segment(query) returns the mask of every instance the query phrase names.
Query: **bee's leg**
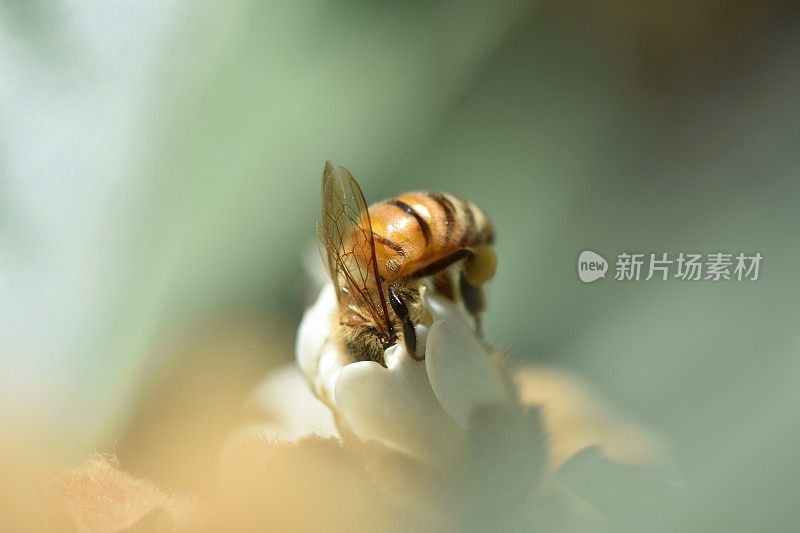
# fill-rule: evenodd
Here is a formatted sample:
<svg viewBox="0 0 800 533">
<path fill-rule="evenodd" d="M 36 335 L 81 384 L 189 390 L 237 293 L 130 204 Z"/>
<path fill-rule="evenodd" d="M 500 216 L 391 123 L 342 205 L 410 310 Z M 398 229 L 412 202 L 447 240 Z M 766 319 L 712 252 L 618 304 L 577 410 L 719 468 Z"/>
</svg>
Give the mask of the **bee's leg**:
<svg viewBox="0 0 800 533">
<path fill-rule="evenodd" d="M 452 254 L 432 263 L 424 268 L 413 273 L 410 277 L 410 279 L 419 279 L 436 275 L 457 262 L 463 260 L 468 259 L 474 255 L 472 250 L 468 248 L 461 248 Z"/>
<path fill-rule="evenodd" d="M 485 246 L 474 248 L 462 248 L 414 273 L 411 279 L 417 279 L 429 276 L 435 276 L 439 274 L 446 274 L 445 269 L 462 260 L 460 283 L 461 296 L 468 311 L 474 318 L 479 336 L 481 328 L 480 315 L 485 306 L 482 286 L 494 276 L 496 265 L 496 255 L 492 248 Z M 438 288 L 434 277 L 434 287 Z"/>
<path fill-rule="evenodd" d="M 454 301 L 456 297 L 455 289 L 452 277 L 446 269 L 433 276 L 432 281 L 433 287 L 436 292 L 449 300 Z"/>
<path fill-rule="evenodd" d="M 494 276 L 497 261 L 495 252 L 490 247 L 480 247 L 473 250 L 471 255 L 467 257 L 461 270 L 460 283 L 461 296 L 467 310 L 475 319 L 477 335 L 482 338 L 481 315 L 485 308 L 483 285 Z"/>
<path fill-rule="evenodd" d="M 483 288 L 479 286 L 478 287 L 471 285 L 463 271 L 460 277 L 460 288 L 462 299 L 467 310 L 474 320 L 478 337 L 482 339 L 482 328 L 481 315 L 485 308 L 485 301 Z"/>
<path fill-rule="evenodd" d="M 416 354 L 416 332 L 407 307 L 402 297 L 394 285 L 389 285 L 389 302 L 395 314 L 403 323 L 403 335 L 405 344 L 410 356 L 415 360 L 422 360 Z"/>
</svg>

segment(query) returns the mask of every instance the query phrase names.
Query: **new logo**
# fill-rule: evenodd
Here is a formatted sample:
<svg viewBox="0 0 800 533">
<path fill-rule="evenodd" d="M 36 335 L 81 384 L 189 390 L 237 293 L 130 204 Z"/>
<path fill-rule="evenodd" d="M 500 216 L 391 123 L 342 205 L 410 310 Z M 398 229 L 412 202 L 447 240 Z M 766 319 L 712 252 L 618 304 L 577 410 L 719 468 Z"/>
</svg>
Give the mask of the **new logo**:
<svg viewBox="0 0 800 533">
<path fill-rule="evenodd" d="M 608 262 L 600 255 L 592 251 L 587 250 L 580 253 L 578 260 L 578 274 L 580 279 L 585 283 L 590 283 L 596 281 L 597 279 L 604 278 L 608 268 Z"/>
</svg>

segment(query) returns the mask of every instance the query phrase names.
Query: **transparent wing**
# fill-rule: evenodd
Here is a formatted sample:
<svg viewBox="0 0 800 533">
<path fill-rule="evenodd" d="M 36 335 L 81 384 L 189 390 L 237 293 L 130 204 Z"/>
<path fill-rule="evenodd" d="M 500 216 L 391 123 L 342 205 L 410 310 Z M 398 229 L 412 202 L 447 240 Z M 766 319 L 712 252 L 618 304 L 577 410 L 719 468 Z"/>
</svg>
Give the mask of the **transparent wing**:
<svg viewBox="0 0 800 533">
<path fill-rule="evenodd" d="M 321 214 L 317 224 L 317 235 L 321 253 L 335 287 L 340 304 L 350 305 L 354 304 L 360 309 L 369 313 L 377 326 L 387 334 L 391 335 L 391 326 L 377 266 L 371 222 L 363 194 L 356 180 L 345 167 L 334 167 L 328 160 L 323 173 Z"/>
</svg>

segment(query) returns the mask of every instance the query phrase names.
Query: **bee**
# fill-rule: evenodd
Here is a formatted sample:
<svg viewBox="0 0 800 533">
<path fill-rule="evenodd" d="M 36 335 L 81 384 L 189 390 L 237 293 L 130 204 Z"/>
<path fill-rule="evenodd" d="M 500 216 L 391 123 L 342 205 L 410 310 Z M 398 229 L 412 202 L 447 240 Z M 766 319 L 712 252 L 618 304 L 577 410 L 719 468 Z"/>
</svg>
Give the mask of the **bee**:
<svg viewBox="0 0 800 533">
<path fill-rule="evenodd" d="M 335 166 L 328 160 L 323 170 L 321 215 L 317 223 L 317 234 L 321 251 L 336 292 L 342 340 L 348 352 L 358 360 L 372 360 L 384 364 L 383 351 L 398 341 L 399 331 L 409 353 L 416 360 L 422 360 L 416 349 L 417 342 L 414 324 L 425 316 L 419 301 L 421 282 L 429 280 L 436 291 L 451 299 L 457 296 L 450 271 L 458 269 L 458 291 L 466 309 L 473 318 L 480 336 L 481 317 L 485 307 L 483 285 L 495 274 L 496 256 L 492 248 L 495 236 L 493 225 L 485 213 L 474 204 L 449 193 L 428 191 L 406 193 L 368 206 L 356 178 L 344 166 Z"/>
</svg>

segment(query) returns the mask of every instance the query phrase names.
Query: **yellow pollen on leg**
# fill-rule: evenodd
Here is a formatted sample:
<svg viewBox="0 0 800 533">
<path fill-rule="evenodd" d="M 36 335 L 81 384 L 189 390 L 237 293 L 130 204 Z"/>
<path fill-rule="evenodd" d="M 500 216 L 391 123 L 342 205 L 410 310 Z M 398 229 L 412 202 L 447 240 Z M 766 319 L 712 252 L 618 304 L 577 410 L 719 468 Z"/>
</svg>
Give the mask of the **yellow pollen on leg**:
<svg viewBox="0 0 800 533">
<path fill-rule="evenodd" d="M 480 287 L 494 276 L 496 270 L 497 260 L 497 256 L 493 249 L 486 247 L 479 247 L 474 250 L 474 256 L 466 262 L 464 272 L 464 279 L 471 285 L 475 287 Z"/>
</svg>

